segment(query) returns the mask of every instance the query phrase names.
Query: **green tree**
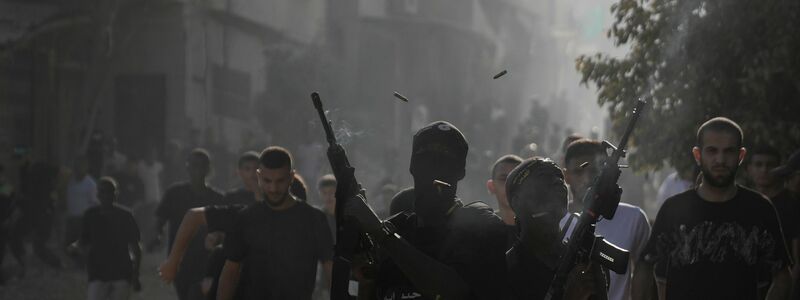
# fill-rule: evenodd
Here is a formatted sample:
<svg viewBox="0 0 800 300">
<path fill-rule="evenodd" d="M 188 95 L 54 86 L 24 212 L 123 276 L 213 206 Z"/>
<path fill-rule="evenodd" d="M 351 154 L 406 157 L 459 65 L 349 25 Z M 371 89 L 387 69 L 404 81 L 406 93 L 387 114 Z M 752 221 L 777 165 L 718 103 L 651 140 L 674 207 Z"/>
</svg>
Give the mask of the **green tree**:
<svg viewBox="0 0 800 300">
<path fill-rule="evenodd" d="M 582 84 L 598 86 L 598 103 L 609 109 L 614 131 L 619 133 L 637 98 L 643 97 L 649 104 L 634 134 L 631 162 L 637 170 L 657 170 L 667 163 L 681 170 L 690 167 L 693 163 L 688 153 L 693 144 L 697 127 L 713 116 L 727 116 L 744 128 L 746 146 L 758 143 L 770 143 L 787 154 L 800 147 L 800 19 L 800 0 L 733 0 L 715 1 L 693 0 L 652 0 L 648 1 L 620 0 L 610 8 L 616 19 L 608 34 L 617 46 L 625 46 L 630 49 L 624 58 L 614 58 L 604 54 L 578 57 L 576 67 L 582 74 Z"/>
</svg>

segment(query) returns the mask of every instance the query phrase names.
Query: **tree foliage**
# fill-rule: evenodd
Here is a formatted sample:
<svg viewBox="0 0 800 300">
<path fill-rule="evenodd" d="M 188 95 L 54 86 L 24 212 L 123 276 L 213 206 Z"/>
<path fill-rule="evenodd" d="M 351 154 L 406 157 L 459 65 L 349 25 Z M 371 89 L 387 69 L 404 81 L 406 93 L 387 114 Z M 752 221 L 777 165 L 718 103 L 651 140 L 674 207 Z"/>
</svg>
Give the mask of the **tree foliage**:
<svg viewBox="0 0 800 300">
<path fill-rule="evenodd" d="M 643 97 L 649 104 L 634 134 L 631 162 L 638 170 L 660 169 L 666 162 L 682 171 L 693 163 L 689 155 L 698 126 L 710 118 L 717 116 L 730 117 L 744 128 L 746 146 L 768 142 L 786 155 L 800 147 L 800 25 L 800 0 L 734 0 L 716 1 L 694 0 L 652 0 L 648 1 L 620 0 L 610 8 L 616 20 L 607 35 L 619 46 L 627 46 L 631 50 L 622 58 L 614 58 L 602 53 L 578 57 L 576 65 L 584 85 L 595 84 L 598 88 L 598 104 L 608 107 L 615 132 L 620 132 L 637 98 Z"/>
</svg>

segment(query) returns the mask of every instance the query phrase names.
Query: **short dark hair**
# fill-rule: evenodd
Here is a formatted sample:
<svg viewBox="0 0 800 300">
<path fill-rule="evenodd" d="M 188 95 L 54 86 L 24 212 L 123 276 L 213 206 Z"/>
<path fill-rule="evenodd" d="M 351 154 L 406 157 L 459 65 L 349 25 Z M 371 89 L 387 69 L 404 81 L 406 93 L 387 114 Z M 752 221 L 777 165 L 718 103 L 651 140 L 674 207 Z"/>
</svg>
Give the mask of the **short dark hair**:
<svg viewBox="0 0 800 300">
<path fill-rule="evenodd" d="M 98 179 L 97 184 L 98 187 L 102 185 L 108 185 L 112 186 L 116 191 L 118 187 L 118 185 L 117 181 L 113 178 L 109 176 L 103 176 Z"/>
<path fill-rule="evenodd" d="M 197 158 L 201 160 L 199 161 L 205 164 L 205 165 L 210 166 L 211 157 L 208 151 L 202 148 L 196 148 L 192 150 L 187 158 L 187 162 L 193 158 Z"/>
<path fill-rule="evenodd" d="M 295 172 L 294 176 L 289 189 L 290 193 L 300 199 L 302 202 L 306 202 L 307 198 L 307 186 L 303 177 L 299 174 Z"/>
<path fill-rule="evenodd" d="M 748 157 L 747 162 L 748 166 L 754 156 L 759 155 L 764 155 L 769 156 L 773 158 L 780 164 L 782 158 L 779 150 L 774 147 L 770 145 L 760 145 L 753 147 L 752 151 L 748 151 Z"/>
<path fill-rule="evenodd" d="M 497 169 L 500 164 L 513 164 L 516 166 L 520 164 L 523 160 L 522 158 L 516 155 L 510 154 L 501 157 L 497 160 L 494 163 L 490 169 L 490 178 L 493 179 L 495 178 Z"/>
<path fill-rule="evenodd" d="M 247 151 L 240 155 L 239 160 L 238 158 L 237 167 L 241 169 L 243 165 L 250 162 L 254 162 L 258 163 L 259 161 L 259 154 L 254 151 Z"/>
<path fill-rule="evenodd" d="M 562 143 L 562 150 L 561 148 L 562 153 L 566 153 L 566 151 L 568 147 L 571 143 L 581 139 L 582 139 L 586 138 L 580 134 L 574 133 L 566 137 L 564 141 Z"/>
<path fill-rule="evenodd" d="M 260 164 L 264 167 L 270 169 L 277 169 L 287 167 L 291 170 L 293 169 L 293 161 L 291 153 L 286 149 L 282 147 L 276 146 L 271 146 L 262 151 L 259 157 Z"/>
<path fill-rule="evenodd" d="M 569 164 L 570 160 L 571 160 L 577 157 L 593 155 L 604 154 L 604 149 L 602 143 L 598 140 L 594 140 L 585 138 L 574 141 L 568 145 L 565 154 L 564 162 L 565 166 Z"/>
<path fill-rule="evenodd" d="M 729 133 L 733 135 L 737 138 L 737 147 L 741 147 L 743 142 L 743 132 L 741 128 L 738 124 L 731 120 L 727 118 L 723 117 L 716 117 L 707 121 L 700 126 L 697 132 L 696 137 L 696 145 L 702 149 L 703 143 L 703 139 L 705 132 L 710 131 L 720 132 L 724 132 Z"/>
<path fill-rule="evenodd" d="M 317 182 L 317 189 L 321 189 L 325 187 L 334 187 L 337 185 L 337 181 L 334 175 L 332 174 L 326 174 L 322 176 L 321 176 Z"/>
</svg>

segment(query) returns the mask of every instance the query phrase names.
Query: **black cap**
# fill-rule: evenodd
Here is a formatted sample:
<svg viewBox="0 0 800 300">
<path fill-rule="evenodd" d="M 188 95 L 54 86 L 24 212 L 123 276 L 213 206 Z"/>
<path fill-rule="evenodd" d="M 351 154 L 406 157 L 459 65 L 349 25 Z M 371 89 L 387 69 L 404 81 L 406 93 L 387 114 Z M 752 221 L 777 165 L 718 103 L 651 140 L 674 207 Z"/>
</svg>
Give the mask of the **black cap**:
<svg viewBox="0 0 800 300">
<path fill-rule="evenodd" d="M 414 135 L 412 145 L 412 158 L 420 154 L 432 152 L 441 155 L 448 156 L 454 158 L 456 162 L 466 164 L 468 145 L 466 139 L 459 129 L 448 122 L 444 121 L 436 121 L 426 126 L 421 129 Z"/>
<path fill-rule="evenodd" d="M 506 192 L 509 196 L 509 200 L 511 200 L 511 195 L 533 174 L 537 174 L 533 176 L 541 176 L 543 173 L 551 176 L 555 183 L 564 181 L 564 175 L 559 166 L 554 162 L 548 158 L 532 157 L 525 160 L 512 170 L 508 175 L 506 182 Z"/>
<path fill-rule="evenodd" d="M 789 158 L 784 165 L 778 167 L 772 170 L 771 173 L 779 177 L 784 177 L 796 171 L 800 171 L 800 150 L 793 153 Z"/>
</svg>

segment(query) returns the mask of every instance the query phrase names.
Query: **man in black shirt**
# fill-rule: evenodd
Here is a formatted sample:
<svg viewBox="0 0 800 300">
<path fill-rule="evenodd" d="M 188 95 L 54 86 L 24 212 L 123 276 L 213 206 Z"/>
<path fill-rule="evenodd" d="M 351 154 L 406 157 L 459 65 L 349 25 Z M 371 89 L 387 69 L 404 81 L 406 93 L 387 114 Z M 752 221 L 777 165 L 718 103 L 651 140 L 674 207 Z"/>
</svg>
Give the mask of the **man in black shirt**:
<svg viewBox="0 0 800 300">
<path fill-rule="evenodd" d="M 780 194 L 788 196 L 789 200 L 796 207 L 800 208 L 800 151 L 796 151 L 792 153 L 784 164 L 770 171 L 771 175 L 781 182 L 785 192 Z M 790 248 L 794 250 L 792 254 L 794 265 L 792 271 L 794 286 L 791 299 L 800 299 L 800 230 L 798 220 L 793 220 L 795 225 L 796 235 L 792 245 Z M 787 231 L 786 225 L 782 228 Z M 779 207 L 779 214 L 781 213 Z"/>
<path fill-rule="evenodd" d="M 226 193 L 222 203 L 226 205 L 235 204 L 239 204 L 248 205 L 256 202 L 256 195 L 258 186 L 256 170 L 258 167 L 258 154 L 254 151 L 249 151 L 244 153 L 239 157 L 237 165 L 237 174 L 242 182 L 242 186 Z"/>
<path fill-rule="evenodd" d="M 120 194 L 118 203 L 129 208 L 133 208 L 135 207 L 144 200 L 144 184 L 138 174 L 138 161 L 132 159 L 126 161 L 122 170 L 120 170 L 112 175 L 119 185 Z"/>
<path fill-rule="evenodd" d="M 243 299 L 310 299 L 314 288 L 318 263 L 322 264 L 328 279 L 330 275 L 333 244 L 328 226 L 323 213 L 294 197 L 289 191 L 293 176 L 292 158 L 288 151 L 280 147 L 269 147 L 260 154 L 260 165 L 257 171 L 259 186 L 264 198 L 239 212 L 233 229 L 225 237 L 224 248 L 226 259 L 219 282 L 217 298 L 221 300 L 232 299 L 235 293 Z"/>
<path fill-rule="evenodd" d="M 201 149 L 194 149 L 187 159 L 187 170 L 191 181 L 172 185 L 166 192 L 156 211 L 157 220 L 156 230 L 159 237 L 164 224 L 169 224 L 169 234 L 168 251 L 170 251 L 175 240 L 176 234 L 186 212 L 191 208 L 217 204 L 221 203 L 222 195 L 214 189 L 208 186 L 206 180 L 210 170 L 210 158 L 207 152 Z M 179 299 L 183 300 L 187 298 L 190 292 L 202 280 L 209 252 L 205 247 L 204 242 L 205 233 L 192 239 L 185 256 L 181 263 L 175 278 L 175 286 Z"/>
<path fill-rule="evenodd" d="M 207 226 L 207 231 L 211 233 L 222 233 L 223 236 L 233 230 L 236 220 L 239 211 L 247 207 L 247 205 L 239 204 L 232 204 L 228 205 L 212 205 L 190 209 L 185 215 L 175 236 L 174 242 L 167 259 L 163 262 L 159 268 L 159 275 L 164 282 L 168 284 L 174 281 L 179 267 L 188 248 L 197 234 L 203 227 Z"/>
<path fill-rule="evenodd" d="M 770 172 L 779 166 L 781 161 L 781 156 L 778 150 L 770 146 L 763 145 L 755 147 L 752 151 L 749 151 L 749 157 L 745 168 L 747 176 L 754 189 L 766 196 L 771 200 L 777 211 L 779 218 L 785 241 L 791 253 L 797 253 L 798 249 L 792 249 L 798 237 L 798 219 L 800 219 L 800 207 L 796 200 L 787 189 L 784 188 L 783 180 Z M 792 261 L 797 262 L 798 257 L 793 257 Z"/>
<path fill-rule="evenodd" d="M 792 153 L 789 157 L 785 164 L 772 170 L 772 173 L 776 176 L 780 178 L 784 181 L 784 187 L 795 197 L 800 198 L 800 150 L 799 150 Z"/>
<path fill-rule="evenodd" d="M 9 231 L 9 247 L 19 263 L 23 265 L 24 270 L 26 248 L 24 244 L 30 234 L 34 253 L 49 266 L 55 269 L 61 269 L 61 259 L 48 248 L 47 243 L 51 236 L 54 217 L 54 201 L 52 193 L 56 188 L 59 168 L 47 162 L 35 161 L 26 158 L 19 171 L 20 179 L 20 186 L 15 204 L 15 209 L 19 210 L 20 216 L 12 220 Z"/>
<path fill-rule="evenodd" d="M 515 228 L 516 233 L 513 245 L 506 254 L 509 280 L 514 299 L 543 299 L 555 274 L 555 270 L 558 266 L 559 256 L 563 248 L 561 243 L 559 223 L 567 213 L 568 193 L 561 168 L 550 160 L 535 157 L 524 160 L 507 175 L 506 189 L 509 205 L 514 211 L 516 222 Z M 572 272 L 566 285 L 564 299 L 584 299 L 596 293 L 595 286 L 604 288 L 599 291 L 605 293 L 605 276 L 593 276 L 599 273 L 594 270 L 586 273 L 586 266 L 577 266 Z"/>
<path fill-rule="evenodd" d="M 758 283 L 771 276 L 772 284 L 766 299 L 787 299 L 791 288 L 791 280 L 788 266 L 790 262 L 775 209 L 768 199 L 762 195 L 734 183 L 737 169 L 746 152 L 742 145 L 743 134 L 740 127 L 731 120 L 724 118 L 714 118 L 703 124 L 697 132 L 697 146 L 692 149 L 696 162 L 701 166 L 703 181 L 698 187 L 668 198 L 664 203 L 657 216 L 650 239 L 636 268 L 636 280 L 651 282 L 655 267 L 660 298 L 667 299 L 757 299 L 758 295 Z M 634 299 L 645 298 L 651 291 L 634 291 Z"/>
<path fill-rule="evenodd" d="M 237 171 L 242 183 L 243 187 L 227 193 L 224 197 L 221 205 L 213 205 L 191 209 L 187 211 L 178 230 L 168 257 L 161 265 L 159 269 L 159 275 L 165 283 L 171 283 L 175 278 L 177 271 L 189 244 L 203 225 L 208 227 L 209 236 L 217 236 L 224 239 L 225 233 L 232 230 L 238 211 L 255 202 L 258 194 L 258 186 L 256 170 L 259 163 L 258 153 L 249 150 L 240 156 L 237 166 Z M 221 246 L 215 246 L 211 251 L 206 272 L 206 276 L 203 280 L 203 285 L 209 286 L 206 299 L 215 299 L 217 283 L 224 261 L 224 257 Z"/>
<path fill-rule="evenodd" d="M 81 236 L 79 240 L 70 245 L 70 252 L 80 249 L 88 250 L 87 270 L 89 279 L 88 294 L 88 299 L 106 299 L 121 300 L 129 298 L 130 290 L 138 291 L 142 288 L 139 279 L 139 269 L 141 258 L 140 236 L 138 227 L 131 212 L 127 209 L 114 203 L 117 198 L 117 183 L 109 177 L 104 177 L 98 180 L 98 198 L 101 204 L 90 208 L 83 215 L 82 223 L 83 227 Z M 129 253 L 133 254 L 132 259 Z"/>
<path fill-rule="evenodd" d="M 365 202 L 362 194 L 349 200 L 344 213 L 356 218 L 365 232 L 373 237 L 383 255 L 389 258 L 380 265 L 375 283 L 376 299 L 508 299 L 505 272 L 506 231 L 501 220 L 490 207 L 482 203 L 463 205 L 456 195 L 457 182 L 464 178 L 468 145 L 460 131 L 448 122 L 436 121 L 419 130 L 413 139 L 410 171 L 414 178 L 413 207 L 417 219 L 402 226 L 389 223 L 383 223 Z"/>
<path fill-rule="evenodd" d="M 258 181 L 256 171 L 259 165 L 258 154 L 254 151 L 248 151 L 240 156 L 237 165 L 237 174 L 242 182 L 243 186 L 226 194 L 223 200 L 224 206 L 217 206 L 208 210 L 206 215 L 210 215 L 211 223 L 209 226 L 209 234 L 206 238 L 208 244 L 208 239 L 219 239 L 219 242 L 211 249 L 204 278 L 202 282 L 203 293 L 206 295 L 206 299 L 216 299 L 218 282 L 225 260 L 224 251 L 222 243 L 225 235 L 225 231 L 230 230 L 235 219 L 236 212 L 256 202 L 256 195 L 258 188 Z"/>
</svg>

